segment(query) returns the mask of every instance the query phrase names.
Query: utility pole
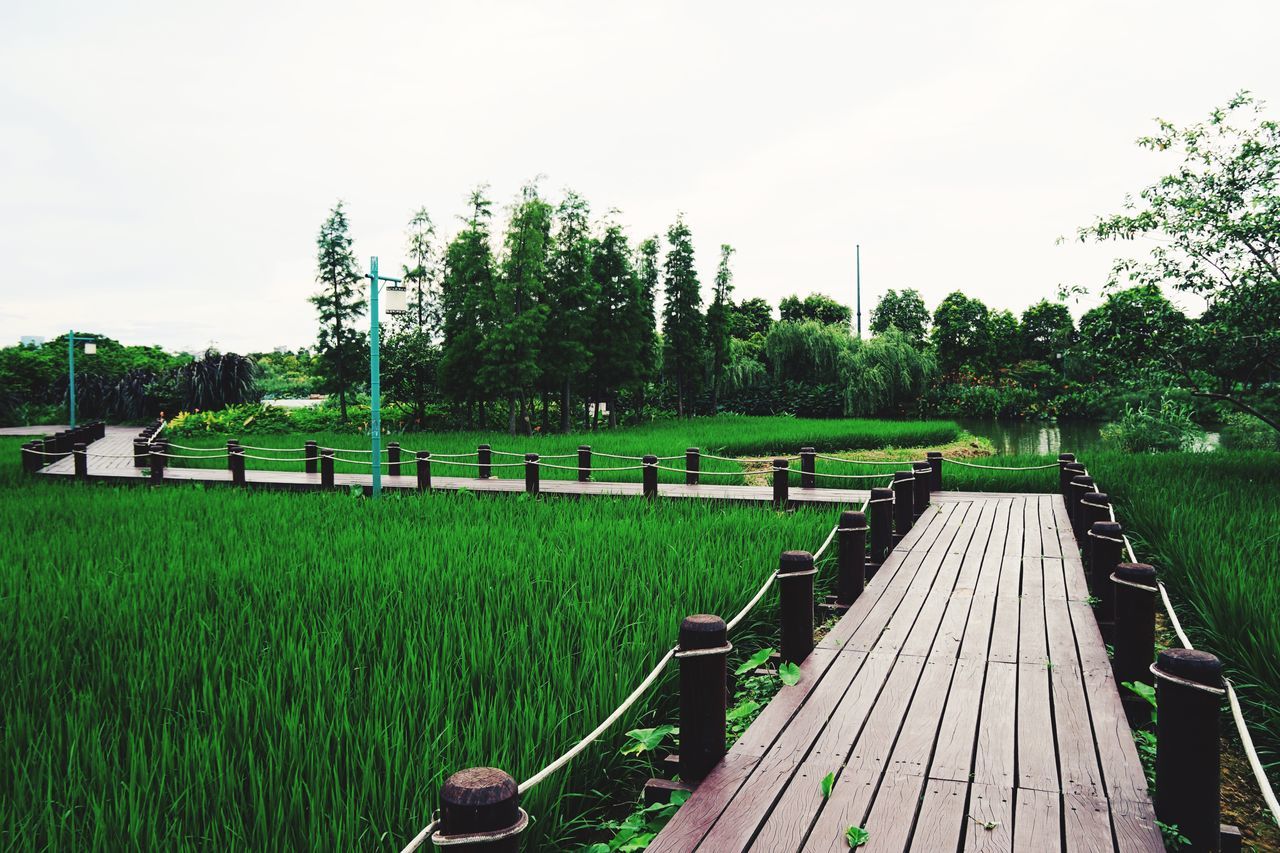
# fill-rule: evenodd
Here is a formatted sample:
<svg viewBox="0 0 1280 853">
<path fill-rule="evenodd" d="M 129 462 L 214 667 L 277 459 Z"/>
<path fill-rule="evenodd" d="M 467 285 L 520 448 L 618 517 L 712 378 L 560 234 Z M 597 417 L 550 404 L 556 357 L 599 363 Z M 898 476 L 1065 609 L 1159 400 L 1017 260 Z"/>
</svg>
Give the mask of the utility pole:
<svg viewBox="0 0 1280 853">
<path fill-rule="evenodd" d="M 378 258 L 374 255 L 370 260 L 370 271 L 365 277 L 370 280 L 370 401 L 371 405 L 370 424 L 371 452 L 371 494 L 373 498 L 379 497 L 381 491 L 380 346 L 379 315 L 379 289 L 381 283 L 386 282 L 389 298 L 388 314 L 399 314 L 405 311 L 405 288 L 400 279 L 386 276 L 380 276 Z"/>
<path fill-rule="evenodd" d="M 861 288 L 860 265 L 860 244 L 856 244 L 856 305 L 857 327 L 857 335 L 860 340 L 862 336 L 861 309 Z"/>
<path fill-rule="evenodd" d="M 95 354 L 97 337 L 92 335 L 77 335 L 72 329 L 68 333 L 68 379 L 69 385 L 68 389 L 69 407 L 69 427 L 74 429 L 76 425 L 76 409 L 75 370 L 74 362 L 75 346 L 77 342 L 85 342 L 85 354 Z"/>
</svg>

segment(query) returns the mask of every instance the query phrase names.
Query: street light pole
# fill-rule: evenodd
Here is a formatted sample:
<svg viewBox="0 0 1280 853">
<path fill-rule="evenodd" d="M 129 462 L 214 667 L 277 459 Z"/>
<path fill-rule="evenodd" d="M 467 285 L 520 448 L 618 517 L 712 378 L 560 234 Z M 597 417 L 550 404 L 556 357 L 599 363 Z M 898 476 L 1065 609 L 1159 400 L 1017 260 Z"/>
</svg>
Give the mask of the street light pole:
<svg viewBox="0 0 1280 853">
<path fill-rule="evenodd" d="M 402 279 L 380 276 L 378 257 L 372 256 L 370 262 L 370 271 L 366 276 L 370 281 L 370 382 L 371 414 L 370 418 L 372 497 L 379 497 L 381 490 L 381 457 L 380 374 L 379 290 L 381 281 L 401 285 Z M 392 301 L 396 307 L 387 313 L 403 313 L 403 307 Z M 389 290 L 403 293 L 405 288 L 389 286 Z"/>
<path fill-rule="evenodd" d="M 68 334 L 68 368 L 69 386 L 68 390 L 69 404 L 69 428 L 74 429 L 76 425 L 76 402 L 74 360 L 75 345 L 77 341 L 84 342 L 88 345 L 97 340 L 97 336 L 89 335 L 76 335 L 73 329 Z M 92 354 L 93 350 L 86 349 L 87 354 Z"/>
<path fill-rule="evenodd" d="M 860 244 L 856 244 L 856 304 L 857 326 L 857 334 L 860 340 L 862 336 L 861 309 L 861 288 L 860 265 Z"/>
</svg>

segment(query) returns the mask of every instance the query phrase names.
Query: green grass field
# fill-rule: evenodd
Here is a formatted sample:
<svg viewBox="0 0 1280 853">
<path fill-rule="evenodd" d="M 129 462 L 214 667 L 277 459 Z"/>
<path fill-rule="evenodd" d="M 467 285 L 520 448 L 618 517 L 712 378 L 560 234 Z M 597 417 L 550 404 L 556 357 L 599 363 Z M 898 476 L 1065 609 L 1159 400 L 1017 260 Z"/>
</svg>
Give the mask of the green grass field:
<svg viewBox="0 0 1280 853">
<path fill-rule="evenodd" d="M 193 487 L 144 488 L 34 481 L 17 473 L 19 439 L 0 441 L 3 563 L 0 579 L 1 662 L 0 737 L 0 847 L 26 849 L 342 849 L 397 848 L 427 822 L 444 775 L 470 765 L 497 765 L 522 780 L 606 717 L 674 639 L 680 617 L 695 612 L 734 613 L 774 568 L 780 550 L 817 548 L 836 519 L 834 510 L 778 514 L 764 507 L 610 499 L 563 501 L 441 493 L 392 495 L 378 504 L 341 493 L 288 494 Z M 570 832 L 585 793 L 608 785 L 624 730 L 671 711 L 669 685 L 661 685 L 602 742 L 524 798 L 536 821 L 531 840 L 550 846 Z M 749 641 L 752 630 L 772 631 L 774 604 L 770 596 L 736 639 L 743 657 L 770 638 Z"/>
</svg>

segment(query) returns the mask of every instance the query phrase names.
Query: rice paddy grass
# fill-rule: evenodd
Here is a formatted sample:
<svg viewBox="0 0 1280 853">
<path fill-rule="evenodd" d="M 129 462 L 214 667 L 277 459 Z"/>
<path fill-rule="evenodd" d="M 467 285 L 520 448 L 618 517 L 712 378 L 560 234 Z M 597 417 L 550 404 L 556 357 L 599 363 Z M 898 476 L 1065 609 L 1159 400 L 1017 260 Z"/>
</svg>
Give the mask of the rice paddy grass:
<svg viewBox="0 0 1280 853">
<path fill-rule="evenodd" d="M 0 441 L 0 665 L 0 848 L 13 849 L 397 849 L 429 821 L 444 776 L 468 765 L 498 765 L 523 780 L 580 738 L 611 711 L 672 643 L 681 617 L 698 611 L 730 615 L 750 598 L 786 548 L 816 549 L 836 520 L 835 509 L 778 513 L 764 507 L 604 498 L 588 501 L 479 496 L 473 493 L 392 494 L 377 503 L 340 493 L 281 493 L 178 486 L 150 489 L 34 479 L 18 473 L 19 439 Z M 589 793 L 620 771 L 622 731 L 672 716 L 672 681 L 663 682 L 597 745 L 522 799 L 536 821 L 526 837 L 530 849 L 557 849 L 566 843 Z M 777 612 L 774 592 L 735 635 L 734 665 L 770 639 Z"/>
</svg>

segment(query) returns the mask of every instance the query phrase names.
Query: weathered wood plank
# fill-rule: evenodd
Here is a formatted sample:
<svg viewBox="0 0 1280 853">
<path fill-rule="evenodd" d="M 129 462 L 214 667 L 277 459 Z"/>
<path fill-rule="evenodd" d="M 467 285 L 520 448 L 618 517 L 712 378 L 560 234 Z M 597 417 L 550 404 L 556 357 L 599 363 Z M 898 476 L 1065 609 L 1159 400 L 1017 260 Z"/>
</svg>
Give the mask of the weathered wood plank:
<svg viewBox="0 0 1280 853">
<path fill-rule="evenodd" d="M 1005 853 L 1012 849 L 1014 798 L 1012 788 L 974 784 L 970 789 L 968 819 L 964 847 L 965 853 Z"/>
<path fill-rule="evenodd" d="M 1108 804 L 1105 800 L 1099 800 L 1068 794 L 1063 797 L 1063 819 L 1067 853 L 1113 853 L 1115 846 L 1112 838 L 1111 823 Z"/>
<path fill-rule="evenodd" d="M 1014 783 L 1017 704 L 1017 665 L 1012 663 L 990 662 L 987 666 L 978 729 L 978 736 L 973 777 L 975 783 L 995 787 L 1012 789 Z"/>
<path fill-rule="evenodd" d="M 1050 701 L 1049 669 L 1044 661 L 1038 664 L 1019 664 L 1017 680 L 1017 787 L 1056 792 L 1060 789 Z"/>
<path fill-rule="evenodd" d="M 1060 797 L 1056 793 L 1018 788 L 1016 795 L 1016 811 L 1012 850 L 1029 853 L 1054 853 L 1062 850 L 1062 831 Z"/>
<path fill-rule="evenodd" d="M 912 853 L 933 853 L 957 850 L 966 828 L 967 819 L 965 809 L 968 784 L 964 782 L 930 779 L 926 781 L 925 793 L 909 848 Z"/>
</svg>

